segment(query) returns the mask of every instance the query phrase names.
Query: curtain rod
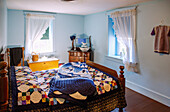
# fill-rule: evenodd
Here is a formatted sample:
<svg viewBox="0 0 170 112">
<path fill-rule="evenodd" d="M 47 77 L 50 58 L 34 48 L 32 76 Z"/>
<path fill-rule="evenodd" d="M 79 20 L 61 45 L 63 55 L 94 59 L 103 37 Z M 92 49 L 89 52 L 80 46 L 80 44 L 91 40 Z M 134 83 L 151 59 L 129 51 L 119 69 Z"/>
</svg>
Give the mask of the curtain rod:
<svg viewBox="0 0 170 112">
<path fill-rule="evenodd" d="M 48 12 L 36 11 L 32 11 L 24 10 L 24 12 L 23 10 L 24 14 L 32 13 L 33 14 L 41 14 L 50 15 L 54 15 L 58 13 Z"/>
<path fill-rule="evenodd" d="M 116 11 L 120 11 L 130 9 L 137 9 L 138 5 L 134 5 L 134 6 L 123 7 L 112 9 L 105 12 L 107 13 L 105 14 L 110 15 L 110 13 L 112 13 Z"/>
</svg>

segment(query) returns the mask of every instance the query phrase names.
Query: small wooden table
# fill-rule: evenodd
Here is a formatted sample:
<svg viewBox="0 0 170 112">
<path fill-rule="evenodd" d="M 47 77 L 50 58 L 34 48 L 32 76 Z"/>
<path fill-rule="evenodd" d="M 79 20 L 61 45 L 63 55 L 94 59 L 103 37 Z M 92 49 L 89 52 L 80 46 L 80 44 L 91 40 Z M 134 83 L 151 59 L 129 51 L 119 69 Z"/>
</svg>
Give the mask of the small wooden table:
<svg viewBox="0 0 170 112">
<path fill-rule="evenodd" d="M 49 58 L 45 59 L 40 59 L 37 61 L 33 61 L 31 60 L 27 61 L 27 62 L 30 68 L 33 72 L 36 71 L 46 70 L 51 69 L 55 69 L 59 67 L 59 59 L 55 58 Z"/>
</svg>

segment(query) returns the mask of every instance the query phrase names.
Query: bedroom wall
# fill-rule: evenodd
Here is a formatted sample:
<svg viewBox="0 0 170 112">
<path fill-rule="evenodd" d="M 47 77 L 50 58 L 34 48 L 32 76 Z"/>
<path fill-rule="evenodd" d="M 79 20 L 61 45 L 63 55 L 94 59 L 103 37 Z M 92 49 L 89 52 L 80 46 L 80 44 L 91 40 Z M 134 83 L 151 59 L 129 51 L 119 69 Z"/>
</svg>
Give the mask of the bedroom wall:
<svg viewBox="0 0 170 112">
<path fill-rule="evenodd" d="M 23 48 L 24 44 L 24 18 L 23 11 L 17 10 L 8 10 L 8 32 L 7 45 L 10 46 L 22 46 Z"/>
<path fill-rule="evenodd" d="M 70 48 L 72 44 L 71 45 L 70 35 L 74 34 L 82 34 L 84 31 L 84 16 L 75 15 L 63 14 L 54 14 L 56 18 L 53 23 L 54 29 L 53 28 L 54 42 L 54 52 L 53 54 L 59 59 L 61 63 L 64 62 L 68 62 L 68 52 L 67 52 Z M 15 45 L 24 46 L 24 34 L 25 36 L 24 29 L 24 14 L 22 10 L 8 10 L 8 40 L 7 42 L 8 46 Z"/>
<path fill-rule="evenodd" d="M 6 0 L 0 0 L 0 52 L 2 48 L 6 47 L 7 41 L 7 11 Z"/>
<path fill-rule="evenodd" d="M 169 106 L 170 106 L 170 100 L 169 102 L 170 96 L 170 68 L 169 70 L 170 62 L 170 55 L 161 55 L 153 52 L 154 40 L 154 36 L 151 36 L 150 34 L 153 28 L 161 23 L 161 20 L 164 20 L 164 24 L 170 26 L 170 6 L 169 8 L 170 1 L 168 0 L 155 0 L 150 2 L 139 4 L 138 3 L 137 14 L 137 49 L 139 61 L 139 68 L 140 72 L 138 73 L 129 72 L 125 70 L 125 75 L 127 80 L 126 85 L 128 87 L 143 94 L 160 102 Z M 102 13 L 98 13 L 90 15 L 85 16 L 84 31 L 87 35 L 92 35 L 92 43 L 94 46 L 95 50 L 94 52 L 95 62 L 102 64 L 114 69 L 119 70 L 118 67 L 119 65 L 123 65 L 121 60 L 110 57 L 107 56 L 108 43 L 107 20 L 107 12 L 100 12 Z"/>
<path fill-rule="evenodd" d="M 61 61 L 59 62 L 68 62 L 69 56 L 68 57 L 68 52 L 66 52 L 72 48 L 70 48 L 72 45 L 72 41 L 70 40 L 70 36 L 74 34 L 80 34 L 84 33 L 84 16 L 75 15 L 61 14 L 57 14 L 56 17 L 56 25 L 55 23 L 56 30 L 54 32 L 55 37 L 56 41 L 55 39 L 56 51 L 57 56 Z"/>
</svg>

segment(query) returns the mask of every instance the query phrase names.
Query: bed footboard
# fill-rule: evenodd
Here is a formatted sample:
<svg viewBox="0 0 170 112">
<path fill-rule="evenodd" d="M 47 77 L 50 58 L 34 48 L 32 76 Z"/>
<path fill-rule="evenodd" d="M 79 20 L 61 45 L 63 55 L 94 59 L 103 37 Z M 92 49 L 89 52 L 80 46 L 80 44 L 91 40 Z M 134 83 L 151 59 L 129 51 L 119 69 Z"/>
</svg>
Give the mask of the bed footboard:
<svg viewBox="0 0 170 112">
<path fill-rule="evenodd" d="M 125 83 L 124 72 L 123 69 L 124 71 L 124 66 L 120 66 L 119 69 L 120 67 L 120 75 L 118 76 L 117 72 L 114 70 L 106 67 L 98 64 L 91 61 L 86 61 L 86 64 L 99 69 L 104 72 L 109 74 L 117 78 L 120 82 L 124 92 L 125 92 Z"/>
<path fill-rule="evenodd" d="M 119 69 L 120 67 L 120 73 L 119 77 L 116 71 L 101 65 L 94 63 L 90 61 L 85 62 L 89 65 L 99 69 L 103 71 L 104 72 L 105 72 L 115 77 L 119 80 L 124 93 L 125 95 L 125 83 L 124 72 L 123 69 L 124 71 L 124 66 L 120 66 Z M 123 112 L 123 108 L 119 108 L 119 112 Z"/>
</svg>

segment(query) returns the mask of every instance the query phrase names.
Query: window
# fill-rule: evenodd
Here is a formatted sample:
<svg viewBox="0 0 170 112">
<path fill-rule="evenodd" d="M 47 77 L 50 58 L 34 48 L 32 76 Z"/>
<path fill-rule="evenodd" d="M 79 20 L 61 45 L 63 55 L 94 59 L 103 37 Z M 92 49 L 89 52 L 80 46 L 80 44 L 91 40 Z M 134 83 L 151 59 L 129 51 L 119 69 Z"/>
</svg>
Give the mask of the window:
<svg viewBox="0 0 170 112">
<path fill-rule="evenodd" d="M 108 31 L 109 45 L 109 54 L 108 52 L 109 56 L 121 58 L 122 57 L 122 53 L 124 53 L 125 46 L 124 48 L 123 46 L 120 42 L 119 43 L 115 34 L 115 32 L 113 28 L 114 23 L 111 17 L 109 15 L 108 17 Z"/>
<path fill-rule="evenodd" d="M 116 11 L 112 12 L 108 17 L 108 27 L 109 45 L 109 54 L 110 56 L 114 56 L 121 57 L 125 66 L 125 67 L 128 71 L 132 71 L 137 72 L 137 62 L 136 45 L 136 7 L 133 7 L 126 10 Z"/>
<path fill-rule="evenodd" d="M 52 29 L 52 25 L 50 25 L 45 32 L 42 37 L 38 40 L 37 39 L 33 45 L 33 51 L 37 53 L 44 53 L 53 52 L 53 42 Z"/>
<path fill-rule="evenodd" d="M 31 56 L 32 52 L 41 53 L 46 53 L 53 52 L 53 30 L 52 32 L 53 26 L 53 20 L 55 19 L 54 16 L 50 15 L 42 14 L 37 14 L 27 13 L 25 17 L 26 17 L 26 33 L 25 50 L 25 55 L 26 59 L 29 59 Z"/>
</svg>

